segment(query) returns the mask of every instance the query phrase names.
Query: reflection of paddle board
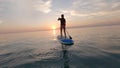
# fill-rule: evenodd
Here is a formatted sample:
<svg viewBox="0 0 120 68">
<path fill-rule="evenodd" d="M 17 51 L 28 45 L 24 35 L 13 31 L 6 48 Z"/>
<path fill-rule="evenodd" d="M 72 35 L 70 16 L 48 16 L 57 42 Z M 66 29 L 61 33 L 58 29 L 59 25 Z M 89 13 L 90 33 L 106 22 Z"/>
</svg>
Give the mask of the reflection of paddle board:
<svg viewBox="0 0 120 68">
<path fill-rule="evenodd" d="M 57 37 L 57 38 L 61 44 L 67 45 L 71 45 L 75 43 L 74 42 L 72 39 L 66 38 L 63 36 L 62 38 L 59 34 Z"/>
</svg>

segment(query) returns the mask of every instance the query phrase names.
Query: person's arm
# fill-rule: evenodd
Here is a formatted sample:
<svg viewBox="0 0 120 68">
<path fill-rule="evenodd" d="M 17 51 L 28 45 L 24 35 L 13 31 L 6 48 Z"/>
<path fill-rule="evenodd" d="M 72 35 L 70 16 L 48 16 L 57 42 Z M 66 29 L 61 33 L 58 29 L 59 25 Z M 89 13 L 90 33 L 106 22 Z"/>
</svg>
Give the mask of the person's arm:
<svg viewBox="0 0 120 68">
<path fill-rule="evenodd" d="M 60 18 L 58 18 L 58 21 L 62 19 Z"/>
</svg>

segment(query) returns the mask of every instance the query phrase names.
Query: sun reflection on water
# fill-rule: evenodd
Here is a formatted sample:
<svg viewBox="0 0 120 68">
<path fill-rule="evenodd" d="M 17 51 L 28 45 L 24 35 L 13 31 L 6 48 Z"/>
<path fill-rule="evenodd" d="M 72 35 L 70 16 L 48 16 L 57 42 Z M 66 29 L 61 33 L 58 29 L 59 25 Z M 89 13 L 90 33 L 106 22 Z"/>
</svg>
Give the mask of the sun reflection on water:
<svg viewBox="0 0 120 68">
<path fill-rule="evenodd" d="M 56 26 L 54 25 L 50 28 L 52 28 L 53 38 L 53 40 L 57 40 L 56 37 Z"/>
<path fill-rule="evenodd" d="M 53 31 L 53 40 L 57 40 L 56 37 L 56 29 L 51 30 Z"/>
</svg>

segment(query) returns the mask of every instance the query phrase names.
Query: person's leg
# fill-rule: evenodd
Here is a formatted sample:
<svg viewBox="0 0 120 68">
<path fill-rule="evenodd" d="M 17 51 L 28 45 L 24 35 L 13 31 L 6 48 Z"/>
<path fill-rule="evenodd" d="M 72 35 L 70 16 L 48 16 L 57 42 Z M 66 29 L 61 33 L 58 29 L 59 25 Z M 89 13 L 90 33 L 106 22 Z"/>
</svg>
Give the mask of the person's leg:
<svg viewBox="0 0 120 68">
<path fill-rule="evenodd" d="M 60 30 L 61 38 L 63 36 L 62 33 L 62 27 L 61 25 Z"/>
<path fill-rule="evenodd" d="M 63 27 L 64 31 L 65 39 L 66 37 L 66 27 L 65 26 Z"/>
</svg>

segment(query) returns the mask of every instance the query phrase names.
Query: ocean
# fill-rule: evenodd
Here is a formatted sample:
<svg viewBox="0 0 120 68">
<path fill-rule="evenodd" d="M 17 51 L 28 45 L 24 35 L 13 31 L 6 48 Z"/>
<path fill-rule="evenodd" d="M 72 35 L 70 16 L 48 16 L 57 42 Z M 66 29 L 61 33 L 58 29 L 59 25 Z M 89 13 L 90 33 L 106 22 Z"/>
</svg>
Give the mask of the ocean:
<svg viewBox="0 0 120 68">
<path fill-rule="evenodd" d="M 74 44 L 72 45 L 64 45 L 60 44 L 58 40 L 56 38 L 58 34 L 59 36 L 59 31 L 57 30 L 40 31 L 32 32 L 15 33 L 1 34 L 0 35 L 0 68 L 120 68 L 120 26 L 104 26 L 102 27 L 96 27 L 78 28 L 72 28 L 67 30 L 72 37 L 74 41 Z"/>
</svg>

